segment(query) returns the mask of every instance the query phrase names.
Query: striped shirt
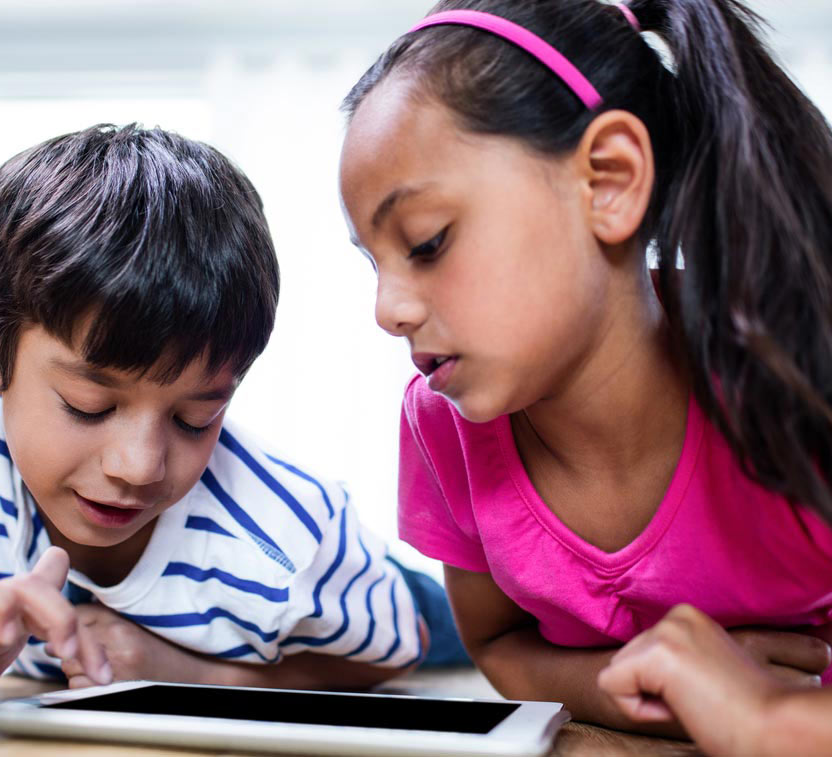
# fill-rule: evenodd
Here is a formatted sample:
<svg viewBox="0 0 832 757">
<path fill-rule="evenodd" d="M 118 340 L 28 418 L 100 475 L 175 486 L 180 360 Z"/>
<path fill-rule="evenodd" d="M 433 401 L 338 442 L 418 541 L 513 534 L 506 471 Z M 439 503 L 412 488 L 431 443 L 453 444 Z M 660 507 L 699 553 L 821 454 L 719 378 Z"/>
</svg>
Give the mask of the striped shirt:
<svg viewBox="0 0 832 757">
<path fill-rule="evenodd" d="M 183 647 L 222 659 L 274 664 L 285 655 L 311 651 L 389 667 L 406 667 L 422 656 L 413 599 L 398 569 L 387 558 L 386 545 L 360 524 L 346 490 L 338 484 L 319 479 L 281 458 L 268 454 L 250 437 L 227 420 L 202 478 L 182 500 L 161 514 L 143 555 L 126 578 L 117 585 L 101 588 L 77 571 L 70 570 L 67 596 L 88 591 L 101 603 L 160 636 Z M 29 571 L 50 544 L 46 529 L 12 461 L 0 427 L 0 577 Z M 59 661 L 46 654 L 43 643 L 32 638 L 14 665 L 15 672 L 38 678 L 60 677 Z"/>
</svg>

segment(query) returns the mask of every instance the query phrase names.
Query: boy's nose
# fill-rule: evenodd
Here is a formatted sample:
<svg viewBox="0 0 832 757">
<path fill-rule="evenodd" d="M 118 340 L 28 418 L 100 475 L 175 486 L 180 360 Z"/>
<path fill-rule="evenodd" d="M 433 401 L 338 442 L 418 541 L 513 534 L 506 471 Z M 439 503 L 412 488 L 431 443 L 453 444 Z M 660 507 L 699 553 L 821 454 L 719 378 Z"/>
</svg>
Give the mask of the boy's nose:
<svg viewBox="0 0 832 757">
<path fill-rule="evenodd" d="M 396 281 L 384 282 L 380 275 L 378 285 L 375 312 L 375 317 L 378 324 L 382 329 L 394 336 L 406 336 L 410 334 L 423 324 L 427 317 L 427 308 L 423 300 L 417 293 Z"/>
<path fill-rule="evenodd" d="M 136 427 L 125 429 L 104 451 L 102 458 L 103 471 L 107 476 L 120 479 L 134 486 L 140 486 L 155 483 L 162 480 L 165 475 L 166 446 L 161 434 L 154 433 L 152 429 L 143 429 Z"/>
</svg>

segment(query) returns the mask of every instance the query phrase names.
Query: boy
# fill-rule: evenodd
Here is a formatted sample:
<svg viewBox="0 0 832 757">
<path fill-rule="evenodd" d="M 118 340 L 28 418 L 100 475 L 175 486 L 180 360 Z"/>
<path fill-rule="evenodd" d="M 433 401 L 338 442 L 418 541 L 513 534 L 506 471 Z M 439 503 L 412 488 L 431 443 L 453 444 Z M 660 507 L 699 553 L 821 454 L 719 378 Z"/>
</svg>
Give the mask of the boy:
<svg viewBox="0 0 832 757">
<path fill-rule="evenodd" d="M 245 685 L 322 688 L 368 686 L 420 661 L 424 639 L 412 596 L 381 542 L 361 528 L 345 491 L 268 454 L 223 418 L 234 390 L 271 335 L 279 289 L 278 267 L 259 197 L 247 178 L 214 149 L 163 131 L 99 126 L 51 140 L 23 152 L 0 167 L 0 367 L 3 427 L 0 431 L 0 571 L 0 667 L 39 677 L 67 676 L 72 687 L 135 677 Z"/>
</svg>

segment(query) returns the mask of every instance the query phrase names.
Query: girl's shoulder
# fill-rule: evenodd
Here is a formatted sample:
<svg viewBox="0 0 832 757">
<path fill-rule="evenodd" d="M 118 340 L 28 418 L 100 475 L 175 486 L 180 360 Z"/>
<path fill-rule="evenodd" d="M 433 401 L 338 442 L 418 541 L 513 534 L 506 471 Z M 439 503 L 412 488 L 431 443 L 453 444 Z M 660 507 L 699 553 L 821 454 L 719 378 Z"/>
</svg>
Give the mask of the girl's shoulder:
<svg viewBox="0 0 832 757">
<path fill-rule="evenodd" d="M 407 423 L 413 431 L 426 438 L 433 436 L 444 438 L 451 434 L 466 443 L 472 443 L 484 436 L 489 437 L 493 436 L 497 428 L 506 423 L 506 418 L 502 416 L 491 421 L 476 423 L 465 419 L 447 398 L 429 388 L 427 381 L 422 374 L 417 374 L 407 383 L 402 406 L 402 424 Z"/>
<path fill-rule="evenodd" d="M 502 416 L 490 421 L 477 423 L 465 419 L 447 398 L 431 390 L 423 376 L 419 374 L 408 383 L 403 402 L 400 435 L 400 455 L 403 460 L 419 451 L 418 458 L 427 462 L 438 479 L 467 481 L 484 477 L 492 478 L 498 470 L 503 474 L 508 464 L 504 447 L 512 445 L 508 417 Z M 496 459 L 503 460 L 503 465 L 494 466 Z"/>
<path fill-rule="evenodd" d="M 449 424 L 454 422 L 454 414 L 458 415 L 449 401 L 441 395 L 432 391 L 429 387 L 426 378 L 421 374 L 416 374 L 411 378 L 406 386 L 403 403 L 403 413 L 412 426 L 418 426 L 436 424 Z"/>
</svg>

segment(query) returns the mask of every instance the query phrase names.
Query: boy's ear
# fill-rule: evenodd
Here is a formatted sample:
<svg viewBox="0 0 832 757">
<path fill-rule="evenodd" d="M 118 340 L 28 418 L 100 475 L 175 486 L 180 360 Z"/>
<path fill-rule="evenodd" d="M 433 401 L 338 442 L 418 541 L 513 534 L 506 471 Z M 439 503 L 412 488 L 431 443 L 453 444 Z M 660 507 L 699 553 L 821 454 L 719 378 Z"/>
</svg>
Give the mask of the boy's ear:
<svg viewBox="0 0 832 757">
<path fill-rule="evenodd" d="M 640 119 L 627 111 L 614 110 L 600 114 L 587 128 L 575 154 L 580 163 L 579 167 L 589 191 L 587 196 L 590 204 L 587 210 L 591 228 L 597 239 L 608 245 L 619 245 L 634 236 L 641 224 L 649 204 L 654 182 L 654 160 L 649 134 Z"/>
</svg>

